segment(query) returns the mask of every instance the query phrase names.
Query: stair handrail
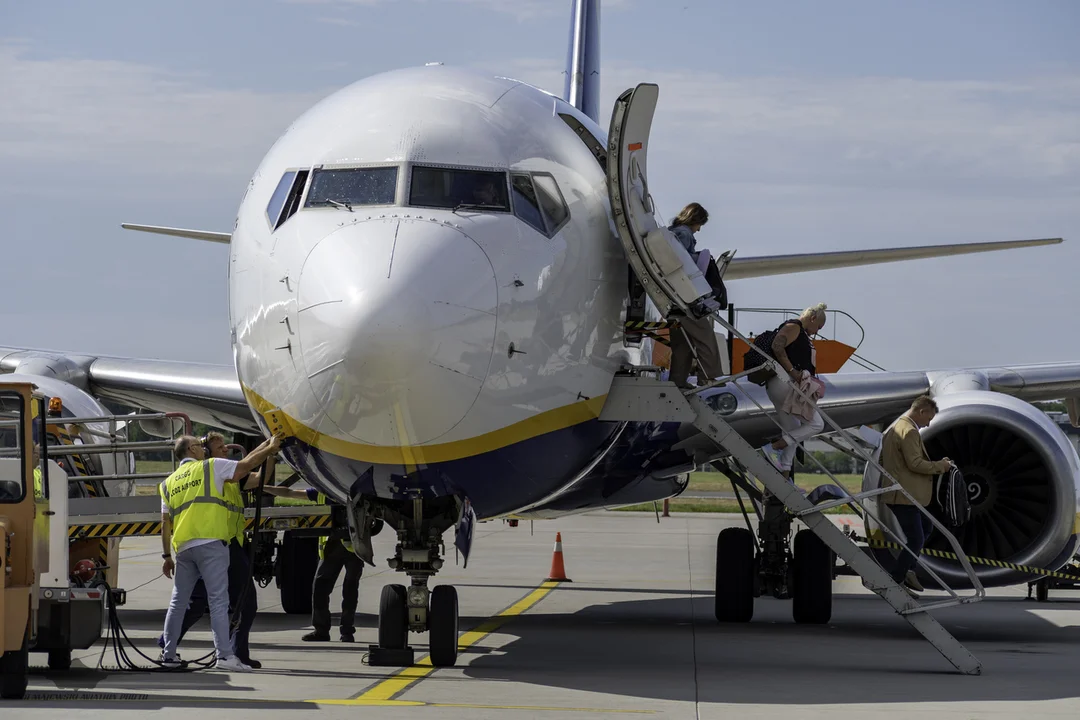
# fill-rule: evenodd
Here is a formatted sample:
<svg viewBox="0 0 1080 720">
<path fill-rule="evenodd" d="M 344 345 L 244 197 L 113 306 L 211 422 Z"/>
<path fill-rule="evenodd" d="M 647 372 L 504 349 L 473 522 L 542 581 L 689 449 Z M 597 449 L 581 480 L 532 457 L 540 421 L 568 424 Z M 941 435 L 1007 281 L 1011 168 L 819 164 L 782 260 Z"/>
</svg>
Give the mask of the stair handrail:
<svg viewBox="0 0 1080 720">
<path fill-rule="evenodd" d="M 848 497 L 844 500 L 817 506 L 809 512 L 820 512 L 829 507 L 853 503 L 872 519 L 907 552 L 915 557 L 917 565 L 926 570 L 939 586 L 952 596 L 952 600 L 920 605 L 918 611 L 980 601 L 985 597 L 985 590 L 961 545 L 950 531 L 910 495 L 905 488 L 860 445 L 852 440 L 852 436 L 834 421 L 824 410 L 817 408 L 824 421 L 836 432 L 848 440 L 854 450 L 868 463 L 873 465 L 892 485 L 852 495 L 835 478 L 815 457 L 810 456 Z M 862 503 L 861 499 L 892 492 L 898 492 L 905 496 L 932 524 L 947 539 L 975 591 L 972 596 L 961 596 L 949 586 L 923 558 L 921 554 L 916 555 L 903 540 Z M 815 402 L 792 381 L 780 363 L 756 346 L 718 313 L 712 313 L 713 317 L 725 328 L 753 348 L 801 398 L 817 407 Z M 735 379 L 733 375 L 684 391 L 686 395 L 695 394 Z M 783 432 L 779 422 L 738 383 L 732 383 Z M 748 371 L 744 371 L 737 376 L 744 376 Z"/>
</svg>

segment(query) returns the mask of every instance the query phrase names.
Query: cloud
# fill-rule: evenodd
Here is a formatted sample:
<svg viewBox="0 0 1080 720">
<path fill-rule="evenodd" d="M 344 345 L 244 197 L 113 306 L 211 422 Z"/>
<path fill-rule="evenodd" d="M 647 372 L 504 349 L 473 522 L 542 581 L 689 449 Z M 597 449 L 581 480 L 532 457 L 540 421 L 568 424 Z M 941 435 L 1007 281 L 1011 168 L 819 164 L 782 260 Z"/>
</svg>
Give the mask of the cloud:
<svg viewBox="0 0 1080 720">
<path fill-rule="evenodd" d="M 1080 74 L 1064 74 L 1001 82 L 896 78 L 736 77 L 704 71 L 657 71 L 619 65 L 602 73 L 602 127 L 606 127 L 611 106 L 618 93 L 640 82 L 656 82 L 661 91 L 652 134 L 654 146 L 665 154 L 665 164 L 680 163 L 688 171 L 715 185 L 728 183 L 860 187 L 920 188 L 929 183 L 958 191 L 999 192 L 1074 192 L 1080 184 Z M 514 76 L 558 93 L 562 87 L 562 65 L 551 61 L 521 60 L 514 62 Z"/>
<path fill-rule="evenodd" d="M 0 161 L 71 164 L 89 161 L 136 170 L 228 174 L 249 173 L 269 146 L 301 112 L 327 93 L 262 93 L 249 90 L 213 88 L 207 78 L 170 72 L 151 66 L 126 62 L 70 58 L 30 59 L 24 45 L 0 43 L 0 77 L 4 77 L 4 102 L 0 103 Z"/>
<path fill-rule="evenodd" d="M 359 21 L 338 17 L 321 16 L 316 18 L 316 21 L 320 23 L 346 27 L 357 27 L 363 25 Z"/>
<path fill-rule="evenodd" d="M 373 7 L 373 6 L 404 2 L 423 3 L 436 2 L 443 3 L 454 2 L 475 7 L 485 11 L 510 15 L 521 21 L 542 17 L 565 16 L 569 19 L 570 3 L 551 0 L 281 0 L 286 3 L 293 4 L 351 6 Z M 602 4 L 602 12 L 617 11 L 628 6 L 632 0 L 605 0 Z"/>
<path fill-rule="evenodd" d="M 653 129 L 655 167 L 697 192 L 722 193 L 727 186 L 844 188 L 937 189 L 949 193 L 1064 195 L 1080 189 L 1080 74 L 1065 74 L 1002 82 L 890 78 L 739 77 L 698 70 L 655 71 L 615 63 L 602 74 L 604 127 L 616 94 L 641 81 L 658 82 L 661 94 Z M 210 78 L 167 71 L 144 64 L 72 58 L 32 58 L 23 44 L 0 44 L 0 76 L 5 77 L 5 102 L 0 103 L 0 159 L 10 162 L 67 163 L 91 160 L 133 171 L 246 175 L 290 122 L 328 92 L 284 93 L 214 87 Z M 490 63 L 484 69 L 513 76 L 559 93 L 563 84 L 561 61 L 522 59 L 500 64 Z"/>
</svg>

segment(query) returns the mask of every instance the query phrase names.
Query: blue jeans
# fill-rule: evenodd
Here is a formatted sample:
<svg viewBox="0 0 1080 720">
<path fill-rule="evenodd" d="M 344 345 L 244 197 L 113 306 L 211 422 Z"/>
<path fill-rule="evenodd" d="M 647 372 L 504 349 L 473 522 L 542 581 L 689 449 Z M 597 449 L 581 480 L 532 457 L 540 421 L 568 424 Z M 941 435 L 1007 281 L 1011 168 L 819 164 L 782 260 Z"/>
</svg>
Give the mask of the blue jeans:
<svg viewBox="0 0 1080 720">
<path fill-rule="evenodd" d="M 888 508 L 892 511 L 906 538 L 908 546 L 915 555 L 902 550 L 897 558 L 891 575 L 896 582 L 902 583 L 908 571 L 914 568 L 917 561 L 916 557 L 922 550 L 933 529 L 933 525 L 928 517 L 921 512 L 920 508 L 912 505 L 888 504 Z"/>
<path fill-rule="evenodd" d="M 229 549 L 224 541 L 215 541 L 184 550 L 176 558 L 174 586 L 165 622 L 164 635 L 164 659 L 175 659 L 184 618 L 196 582 L 201 578 L 206 589 L 211 619 L 211 625 L 216 653 L 218 659 L 227 659 L 235 655 L 230 638 L 228 582 L 230 559 Z"/>
</svg>

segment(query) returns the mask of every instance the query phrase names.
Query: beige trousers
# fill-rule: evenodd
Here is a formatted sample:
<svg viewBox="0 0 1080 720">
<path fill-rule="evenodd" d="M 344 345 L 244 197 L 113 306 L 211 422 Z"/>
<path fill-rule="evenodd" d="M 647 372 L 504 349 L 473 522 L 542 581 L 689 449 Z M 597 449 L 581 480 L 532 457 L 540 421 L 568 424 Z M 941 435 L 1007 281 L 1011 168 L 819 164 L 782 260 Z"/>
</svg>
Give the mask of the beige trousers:
<svg viewBox="0 0 1080 720">
<path fill-rule="evenodd" d="M 688 316 L 679 318 L 680 327 L 672 328 L 670 334 L 671 343 L 670 380 L 678 385 L 686 385 L 694 360 L 693 355 L 696 351 L 698 361 L 697 382 L 700 385 L 721 376 L 723 371 L 720 357 L 720 353 L 711 317 L 696 319 Z"/>
</svg>

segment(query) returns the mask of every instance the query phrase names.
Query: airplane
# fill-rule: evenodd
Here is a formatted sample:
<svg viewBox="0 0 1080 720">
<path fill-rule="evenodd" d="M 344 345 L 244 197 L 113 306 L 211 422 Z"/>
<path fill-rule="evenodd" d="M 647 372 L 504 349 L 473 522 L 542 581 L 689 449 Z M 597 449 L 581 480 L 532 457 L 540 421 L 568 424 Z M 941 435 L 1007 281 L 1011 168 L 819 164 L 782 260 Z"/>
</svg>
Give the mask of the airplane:
<svg viewBox="0 0 1080 720">
<path fill-rule="evenodd" d="M 228 298 L 233 366 L 0 347 L 0 371 L 28 377 L 75 412 L 105 414 L 105 400 L 149 411 L 184 411 L 194 420 L 248 435 L 285 434 L 282 457 L 309 484 L 345 505 L 358 554 L 373 563 L 369 528 L 377 517 L 398 533 L 391 565 L 411 581 L 385 586 L 380 604 L 379 647 L 404 648 L 410 632 L 430 631 L 433 663 L 453 666 L 457 657 L 457 596 L 453 586 L 427 587 L 443 563 L 441 538 L 451 527 L 467 562 L 473 523 L 501 517 L 545 518 L 670 498 L 681 492 L 700 455 L 719 451 L 690 424 L 599 420 L 615 376 L 651 363 L 652 340 L 625 335 L 627 319 L 661 320 L 663 307 L 681 303 L 634 276 L 626 255 L 636 224 L 618 226 L 612 196 L 627 197 L 631 176 L 647 187 L 648 131 L 657 100 L 655 86 L 641 85 L 620 96 L 608 130 L 599 126 L 599 1 L 573 0 L 565 85 L 562 97 L 517 80 L 432 63 L 363 78 L 316 103 L 289 126 L 256 167 L 229 233 L 124 223 L 122 227 L 228 245 Z M 844 427 L 889 422 L 924 392 L 934 395 L 942 411 L 924 434 L 928 447 L 955 460 L 970 481 L 975 518 L 959 538 L 967 552 L 1054 571 L 1070 559 L 1079 546 L 1080 460 L 1057 427 L 1030 402 L 1080 395 L 1080 361 L 1033 365 L 823 375 L 828 391 L 819 406 Z M 774 275 L 1061 243 L 1051 239 L 726 259 L 725 281 Z M 775 434 L 764 389 L 742 380 L 701 393 L 749 443 L 760 444 Z M 1009 568 L 980 568 L 983 585 L 1013 584 L 1029 577 Z M 608 146 L 610 136 L 639 131 L 638 144 Z M 956 566 L 934 565 L 949 582 L 964 580 Z M 648 207 L 640 207 L 638 220 L 664 227 Z"/>
</svg>

